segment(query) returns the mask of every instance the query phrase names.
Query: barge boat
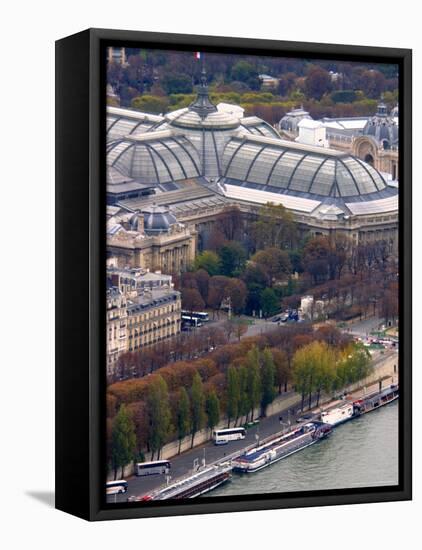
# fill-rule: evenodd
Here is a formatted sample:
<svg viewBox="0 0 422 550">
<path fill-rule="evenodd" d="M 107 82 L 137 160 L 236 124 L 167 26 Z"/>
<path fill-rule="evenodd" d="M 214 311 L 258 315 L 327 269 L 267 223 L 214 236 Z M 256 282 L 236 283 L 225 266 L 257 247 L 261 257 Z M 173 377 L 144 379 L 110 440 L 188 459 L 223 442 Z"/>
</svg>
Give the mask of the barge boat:
<svg viewBox="0 0 422 550">
<path fill-rule="evenodd" d="M 286 457 L 307 447 L 328 436 L 332 432 L 332 427 L 328 424 L 318 421 L 314 421 L 303 425 L 282 435 L 269 439 L 263 444 L 246 452 L 232 460 L 232 466 L 234 471 L 244 473 L 252 473 L 260 470 Z"/>
<path fill-rule="evenodd" d="M 193 475 L 179 480 L 163 488 L 138 498 L 135 500 L 142 501 L 176 499 L 196 498 L 231 480 L 232 466 L 228 463 L 210 466 L 199 471 Z"/>
</svg>

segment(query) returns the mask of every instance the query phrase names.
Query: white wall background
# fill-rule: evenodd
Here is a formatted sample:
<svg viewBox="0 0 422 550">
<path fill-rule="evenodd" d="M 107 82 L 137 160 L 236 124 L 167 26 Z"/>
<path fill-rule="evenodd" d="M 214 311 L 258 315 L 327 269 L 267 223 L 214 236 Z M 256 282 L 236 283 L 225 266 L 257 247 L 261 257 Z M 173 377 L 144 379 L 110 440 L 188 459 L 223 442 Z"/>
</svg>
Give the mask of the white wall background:
<svg viewBox="0 0 422 550">
<path fill-rule="evenodd" d="M 1 112 L 0 117 L 1 163 L 0 178 L 1 222 L 1 290 L 0 295 L 1 329 L 0 458 L 1 462 L 0 507 L 1 538 L 4 548 L 119 548 L 226 548 L 234 546 L 247 549 L 268 544 L 275 548 L 344 548 L 414 548 L 420 531 L 421 499 L 421 412 L 415 408 L 415 495 L 415 502 L 184 517 L 89 524 L 57 511 L 44 502 L 51 499 L 54 483 L 53 411 L 54 303 L 54 235 L 53 201 L 54 171 L 54 40 L 89 27 L 97 27 L 235 36 L 414 48 L 414 127 L 414 204 L 422 204 L 420 159 L 421 135 L 421 34 L 417 3 L 412 1 L 314 0 L 297 3 L 277 0 L 242 2 L 191 0 L 149 2 L 140 0 L 15 1 L 2 3 L 0 75 Z M 420 352 L 415 348 L 414 383 L 416 396 L 422 384 Z M 422 236 L 420 217 L 415 216 L 415 244 Z M 414 262 L 416 285 L 420 257 L 416 243 Z M 415 311 L 421 311 L 420 292 L 415 292 Z M 422 326 L 415 317 L 415 340 Z"/>
</svg>

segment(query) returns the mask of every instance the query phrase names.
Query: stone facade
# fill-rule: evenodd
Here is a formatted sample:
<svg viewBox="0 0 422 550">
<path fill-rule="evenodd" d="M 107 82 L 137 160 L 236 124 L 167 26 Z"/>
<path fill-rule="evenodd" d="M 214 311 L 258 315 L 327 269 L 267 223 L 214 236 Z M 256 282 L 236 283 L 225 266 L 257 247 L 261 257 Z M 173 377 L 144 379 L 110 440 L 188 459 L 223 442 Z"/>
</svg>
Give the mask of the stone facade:
<svg viewBox="0 0 422 550">
<path fill-rule="evenodd" d="M 106 350 L 107 358 L 107 374 L 112 373 L 117 363 L 118 358 L 127 348 L 127 306 L 126 297 L 117 287 L 112 287 L 107 290 L 106 304 L 107 318 L 107 346 Z"/>
<path fill-rule="evenodd" d="M 136 232 L 121 232 L 109 238 L 107 242 L 108 255 L 117 258 L 117 267 L 143 268 L 152 271 L 161 271 L 165 273 L 179 273 L 185 270 L 194 261 L 196 246 L 196 231 L 178 224 L 171 227 L 168 232 L 150 236 Z"/>
</svg>

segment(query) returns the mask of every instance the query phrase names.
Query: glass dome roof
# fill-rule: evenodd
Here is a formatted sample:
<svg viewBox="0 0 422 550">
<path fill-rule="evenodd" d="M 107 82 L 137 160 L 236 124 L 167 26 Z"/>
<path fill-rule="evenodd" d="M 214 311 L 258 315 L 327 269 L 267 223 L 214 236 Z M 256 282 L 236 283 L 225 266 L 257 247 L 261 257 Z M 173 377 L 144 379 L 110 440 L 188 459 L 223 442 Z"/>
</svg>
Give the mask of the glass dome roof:
<svg viewBox="0 0 422 550">
<path fill-rule="evenodd" d="M 301 145 L 282 140 L 277 140 L 255 136 L 243 136 L 243 138 L 232 138 L 225 148 L 222 161 L 224 178 L 230 179 L 257 185 L 261 188 L 276 188 L 282 192 L 290 191 L 328 197 L 350 197 L 364 195 L 380 191 L 386 188 L 386 184 L 382 176 L 373 167 L 350 155 L 329 149 Z"/>
<path fill-rule="evenodd" d="M 130 136 L 109 143 L 107 150 L 108 164 L 125 176 L 132 178 L 142 183 L 159 184 L 200 176 L 200 163 L 197 151 L 190 141 L 183 136 L 167 131 L 156 132 Z"/>
</svg>

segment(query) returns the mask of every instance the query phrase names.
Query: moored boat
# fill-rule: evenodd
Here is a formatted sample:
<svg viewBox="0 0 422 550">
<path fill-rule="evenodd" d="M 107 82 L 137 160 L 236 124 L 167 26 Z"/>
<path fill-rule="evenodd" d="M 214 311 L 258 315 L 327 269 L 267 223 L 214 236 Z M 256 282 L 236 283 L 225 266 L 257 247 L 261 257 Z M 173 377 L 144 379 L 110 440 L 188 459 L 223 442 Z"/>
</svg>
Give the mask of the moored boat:
<svg viewBox="0 0 422 550">
<path fill-rule="evenodd" d="M 206 493 L 231 480 L 232 467 L 228 463 L 210 466 L 199 471 L 191 476 L 181 479 L 163 488 L 133 500 L 139 501 L 160 500 L 190 498 L 194 498 Z"/>
<path fill-rule="evenodd" d="M 321 422 L 334 426 L 347 421 L 353 418 L 354 412 L 354 407 L 352 403 L 347 403 L 340 406 L 321 412 Z"/>
<path fill-rule="evenodd" d="M 399 396 L 399 386 L 394 384 L 383 390 L 370 394 L 359 399 L 353 402 L 354 416 L 358 416 L 370 412 L 379 408 L 391 402 L 396 400 Z"/>
<path fill-rule="evenodd" d="M 270 439 L 263 444 L 255 448 L 248 451 L 232 460 L 232 466 L 234 471 L 248 473 L 256 472 L 284 458 L 309 446 L 326 437 L 331 433 L 332 429 L 330 425 L 318 421 L 314 421 L 303 425 L 286 433 Z"/>
</svg>

